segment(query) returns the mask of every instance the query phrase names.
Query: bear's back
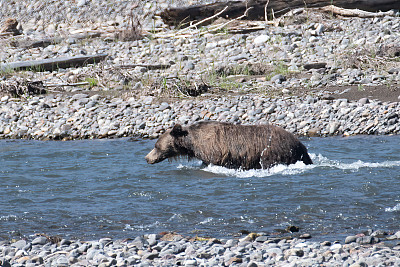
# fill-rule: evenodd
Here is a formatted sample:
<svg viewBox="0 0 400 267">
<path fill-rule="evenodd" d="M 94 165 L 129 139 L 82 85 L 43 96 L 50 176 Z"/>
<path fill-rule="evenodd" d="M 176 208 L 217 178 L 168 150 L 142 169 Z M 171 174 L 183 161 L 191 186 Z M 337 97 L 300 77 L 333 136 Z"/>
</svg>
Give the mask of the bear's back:
<svg viewBox="0 0 400 267">
<path fill-rule="evenodd" d="M 268 124 L 262 125 L 238 125 L 213 121 L 207 122 L 206 121 L 194 124 L 188 127 L 189 134 L 191 141 L 191 149 L 194 153 L 194 156 L 202 160 L 207 164 L 213 164 L 223 166 L 230 168 L 241 168 L 245 169 L 260 168 L 267 168 L 277 163 L 290 164 L 302 159 L 303 154 L 307 153 L 305 148 L 294 135 L 279 127 Z"/>
</svg>

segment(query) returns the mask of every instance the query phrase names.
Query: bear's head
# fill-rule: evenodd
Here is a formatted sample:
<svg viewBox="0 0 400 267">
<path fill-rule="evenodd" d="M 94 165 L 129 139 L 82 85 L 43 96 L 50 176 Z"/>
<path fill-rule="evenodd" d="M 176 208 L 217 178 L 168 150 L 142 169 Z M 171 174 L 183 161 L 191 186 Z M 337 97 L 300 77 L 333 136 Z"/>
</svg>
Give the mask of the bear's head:
<svg viewBox="0 0 400 267">
<path fill-rule="evenodd" d="M 181 124 L 176 124 L 172 129 L 168 130 L 162 135 L 160 137 L 157 141 L 153 150 L 147 154 L 145 158 L 148 164 L 153 164 L 158 163 L 168 158 L 176 157 L 181 155 L 182 153 L 181 149 L 177 143 L 178 138 L 186 136 L 188 132 L 182 128 Z"/>
</svg>

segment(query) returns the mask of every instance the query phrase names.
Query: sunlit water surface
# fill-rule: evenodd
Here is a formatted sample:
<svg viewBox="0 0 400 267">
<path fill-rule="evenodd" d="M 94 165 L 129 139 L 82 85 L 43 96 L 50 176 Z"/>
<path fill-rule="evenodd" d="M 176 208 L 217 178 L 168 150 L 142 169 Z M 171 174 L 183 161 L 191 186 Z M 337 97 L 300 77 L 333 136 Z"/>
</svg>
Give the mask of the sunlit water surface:
<svg viewBox="0 0 400 267">
<path fill-rule="evenodd" d="M 306 166 L 301 163 L 289 166 L 276 166 L 269 170 L 252 170 L 248 171 L 232 170 L 216 166 L 203 167 L 199 161 L 167 161 L 154 165 L 147 165 L 143 157 L 154 147 L 155 140 L 131 141 L 127 139 L 74 141 L 70 142 L 11 140 L 0 140 L 0 237 L 5 238 L 42 233 L 72 238 L 90 239 L 103 237 L 124 238 L 165 231 L 175 231 L 182 234 L 220 237 L 229 237 L 241 230 L 275 234 L 289 225 L 300 226 L 300 233 L 310 233 L 316 239 L 340 239 L 349 234 L 354 234 L 368 229 L 399 230 L 400 208 L 400 136 L 361 136 L 345 138 L 340 137 L 303 139 L 315 164 Z"/>
</svg>

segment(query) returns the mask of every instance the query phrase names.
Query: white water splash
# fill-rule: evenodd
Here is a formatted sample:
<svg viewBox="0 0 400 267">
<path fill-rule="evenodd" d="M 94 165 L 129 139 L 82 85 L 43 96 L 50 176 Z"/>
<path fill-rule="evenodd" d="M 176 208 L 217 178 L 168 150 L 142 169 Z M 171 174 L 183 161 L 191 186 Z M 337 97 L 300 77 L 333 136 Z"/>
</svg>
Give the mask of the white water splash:
<svg viewBox="0 0 400 267">
<path fill-rule="evenodd" d="M 17 216 L 15 215 L 6 215 L 4 216 L 0 216 L 0 221 L 15 221 L 17 220 Z"/>
<path fill-rule="evenodd" d="M 150 199 L 154 198 L 153 197 L 150 193 L 142 191 L 138 192 L 134 192 L 128 195 L 128 197 L 144 197 L 150 200 Z"/>
<path fill-rule="evenodd" d="M 247 216 L 240 216 L 240 220 L 243 222 L 250 223 L 248 224 L 253 224 L 257 221 L 256 220 Z"/>
<path fill-rule="evenodd" d="M 386 213 L 387 212 L 391 212 L 400 211 L 400 203 L 395 206 L 391 208 L 392 207 L 385 208 Z"/>
<path fill-rule="evenodd" d="M 296 162 L 298 163 L 287 166 L 285 165 L 277 165 L 272 167 L 268 169 L 255 169 L 247 170 L 229 169 L 224 167 L 212 165 L 208 166 L 201 170 L 217 174 L 222 174 L 228 176 L 235 176 L 240 178 L 257 177 L 265 177 L 274 175 L 278 174 L 291 175 L 302 173 L 306 171 L 311 165 L 306 165 L 302 162 Z"/>
<path fill-rule="evenodd" d="M 189 161 L 180 163 L 177 168 L 180 169 L 197 169 L 204 165 L 203 164 L 201 160 L 191 160 Z"/>
<path fill-rule="evenodd" d="M 207 217 L 206 219 L 198 223 L 201 224 L 199 225 L 207 224 L 213 221 L 214 219 L 211 217 Z"/>
<path fill-rule="evenodd" d="M 150 224 L 144 225 L 145 224 L 137 225 L 133 225 L 133 226 L 129 224 L 125 224 L 124 231 L 130 231 L 147 230 L 153 228 L 153 227 L 161 225 L 162 224 L 158 221 L 154 221 L 156 222 Z"/>
<path fill-rule="evenodd" d="M 183 215 L 179 213 L 175 213 L 166 221 L 177 221 L 181 222 L 188 221 L 188 219 L 183 216 Z"/>
<path fill-rule="evenodd" d="M 328 167 L 340 169 L 345 170 L 358 170 L 362 168 L 387 168 L 396 167 L 400 166 L 400 161 L 395 161 L 373 162 L 366 162 L 359 160 L 352 163 L 343 163 L 337 160 L 331 160 L 321 155 L 310 154 L 314 162 L 314 165 L 324 167 Z"/>
<path fill-rule="evenodd" d="M 387 168 L 400 166 L 400 161 L 388 161 L 377 163 L 372 163 L 364 162 L 360 160 L 350 164 L 342 164 L 336 167 L 342 169 L 357 170 L 361 168 Z"/>
<path fill-rule="evenodd" d="M 201 162 L 197 161 L 195 163 L 181 164 L 177 167 L 180 169 L 196 169 L 201 168 L 201 170 L 212 173 L 242 178 L 255 177 L 266 177 L 276 175 L 295 175 L 303 173 L 313 169 L 322 167 L 335 169 L 356 171 L 363 168 L 388 168 L 400 166 L 400 161 L 369 162 L 366 162 L 359 160 L 352 163 L 344 163 L 337 160 L 332 160 L 320 154 L 317 155 L 310 152 L 310 156 L 314 164 L 310 165 L 306 165 L 300 161 L 294 164 L 288 165 L 290 166 L 280 164 L 267 169 L 254 169 L 248 170 L 234 169 L 230 169 L 223 167 L 210 164 L 202 169 Z"/>
</svg>

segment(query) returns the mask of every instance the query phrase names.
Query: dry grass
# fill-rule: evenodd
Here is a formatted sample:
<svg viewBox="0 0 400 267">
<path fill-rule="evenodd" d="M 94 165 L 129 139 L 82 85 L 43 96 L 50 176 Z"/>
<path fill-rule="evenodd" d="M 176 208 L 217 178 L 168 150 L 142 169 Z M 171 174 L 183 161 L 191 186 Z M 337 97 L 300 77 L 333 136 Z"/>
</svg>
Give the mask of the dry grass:
<svg viewBox="0 0 400 267">
<path fill-rule="evenodd" d="M 45 94 L 46 92 L 42 81 L 29 81 L 25 79 L 21 78 L 20 79 L 16 79 L 3 81 L 0 82 L 0 95 L 9 95 L 13 97 L 20 97 L 26 95 L 30 95 Z"/>
<path fill-rule="evenodd" d="M 373 48 L 369 49 L 365 47 L 361 47 L 356 49 L 355 51 L 350 50 L 343 54 L 339 56 L 339 61 L 342 62 L 342 68 L 348 68 L 364 70 L 370 69 L 379 70 L 386 70 L 392 67 L 394 67 L 399 64 L 396 60 L 396 53 L 400 53 L 400 47 L 382 47 L 378 49 Z"/>
<path fill-rule="evenodd" d="M 143 38 L 143 34 L 142 29 L 143 27 L 141 21 L 145 20 L 144 19 L 143 10 L 143 1 L 136 1 L 132 3 L 129 14 L 129 24 L 128 28 L 120 32 L 119 37 L 120 40 L 125 41 L 132 41 L 139 40 Z"/>
</svg>

